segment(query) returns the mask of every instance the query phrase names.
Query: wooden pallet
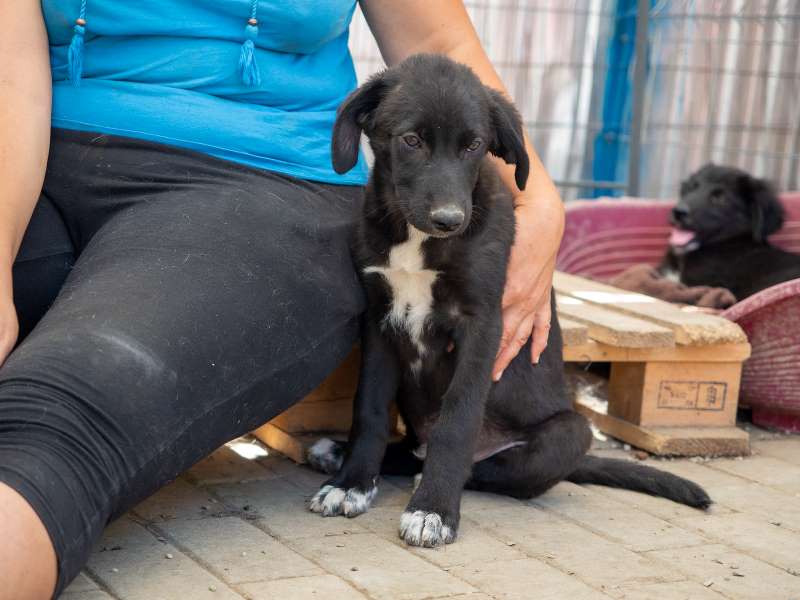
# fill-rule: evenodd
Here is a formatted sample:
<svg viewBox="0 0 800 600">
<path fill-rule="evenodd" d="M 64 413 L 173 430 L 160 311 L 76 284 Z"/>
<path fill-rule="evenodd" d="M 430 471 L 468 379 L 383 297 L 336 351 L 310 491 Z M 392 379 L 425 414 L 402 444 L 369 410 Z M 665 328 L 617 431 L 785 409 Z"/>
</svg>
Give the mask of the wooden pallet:
<svg viewBox="0 0 800 600">
<path fill-rule="evenodd" d="M 749 453 L 749 435 L 735 426 L 742 364 L 751 352 L 743 331 L 732 322 L 698 311 L 685 311 L 671 304 L 567 274 L 557 273 L 553 281 L 559 300 L 559 315 L 566 318 L 570 333 L 565 336 L 564 359 L 570 362 L 610 362 L 609 400 L 606 409 L 576 401 L 576 409 L 589 418 L 603 431 L 619 439 L 659 455 L 738 455 Z"/>
<path fill-rule="evenodd" d="M 674 305 L 567 274 L 557 273 L 554 279 L 564 343 L 564 360 L 570 362 L 610 362 L 609 401 L 606 409 L 577 402 L 576 409 L 589 418 L 603 431 L 619 439 L 659 455 L 738 455 L 749 453 L 749 435 L 735 426 L 742 362 L 749 356 L 750 348 L 742 329 L 727 320 L 701 312 L 681 310 Z M 322 432 L 344 435 L 349 428 L 358 369 L 358 354 L 355 350 L 342 365 L 316 390 L 302 401 L 253 433 L 263 441 L 299 462 L 304 462 L 307 445 Z"/>
</svg>

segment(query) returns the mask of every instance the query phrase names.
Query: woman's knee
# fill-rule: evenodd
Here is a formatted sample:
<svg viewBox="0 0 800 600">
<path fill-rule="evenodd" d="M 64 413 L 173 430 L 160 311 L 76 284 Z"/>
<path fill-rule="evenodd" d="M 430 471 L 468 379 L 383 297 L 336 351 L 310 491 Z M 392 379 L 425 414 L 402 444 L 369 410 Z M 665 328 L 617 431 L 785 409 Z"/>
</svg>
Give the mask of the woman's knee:
<svg viewBox="0 0 800 600">
<path fill-rule="evenodd" d="M 87 341 L 77 332 L 71 337 L 72 345 L 59 343 L 56 336 L 50 337 L 49 344 L 29 339 L 14 353 L 0 370 L 0 481 L 23 496 L 47 532 L 51 550 L 58 559 L 57 590 L 62 589 L 83 567 L 94 543 L 113 514 L 117 512 L 129 481 L 139 472 L 152 449 L 136 443 L 125 417 L 132 406 L 123 402 L 121 385 L 134 385 L 112 369 L 115 358 L 110 346 L 101 342 L 90 352 L 86 350 Z M 120 381 L 114 386 L 107 384 L 116 376 Z"/>
<path fill-rule="evenodd" d="M 52 396 L 49 402 L 39 399 L 26 406 L 33 396 L 14 393 L 9 387 L 0 384 L 0 506 L 0 520 L 4 534 L 0 541 L 0 570 L 8 570 L 7 577 L 16 578 L 19 570 L 40 571 L 44 568 L 41 564 L 58 563 L 57 589 L 61 590 L 78 573 L 88 558 L 92 545 L 100 535 L 117 502 L 114 490 L 120 487 L 114 483 L 121 475 L 114 473 L 109 459 L 113 454 L 107 443 L 91 432 L 79 418 Z M 4 555 L 9 539 L 29 539 L 10 566 Z M 39 587 L 22 587 L 34 595 L 14 594 L 13 598 L 44 598 Z M 13 490 L 26 500 L 15 502 L 7 490 Z M 2 582 L 5 575 L 0 575 L 0 600 L 4 600 Z"/>
</svg>

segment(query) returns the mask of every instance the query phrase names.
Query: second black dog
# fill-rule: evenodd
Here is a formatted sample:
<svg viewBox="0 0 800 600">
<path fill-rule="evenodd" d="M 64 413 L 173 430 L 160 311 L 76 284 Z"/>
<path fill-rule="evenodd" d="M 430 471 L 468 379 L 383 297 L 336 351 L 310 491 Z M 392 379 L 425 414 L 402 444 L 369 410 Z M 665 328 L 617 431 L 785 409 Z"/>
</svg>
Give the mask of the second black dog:
<svg viewBox="0 0 800 600">
<path fill-rule="evenodd" d="M 680 200 L 673 210 L 671 220 L 675 227 L 661 271 L 677 273 L 681 282 L 688 286 L 709 286 L 727 288 L 740 300 L 773 285 L 800 277 L 800 255 L 784 251 L 770 244 L 766 238 L 781 228 L 783 221 L 783 209 L 772 187 L 767 181 L 755 178 L 736 168 L 708 164 L 681 183 Z"/>
<path fill-rule="evenodd" d="M 411 545 L 434 546 L 455 541 L 463 487 L 526 498 L 540 494 L 561 480 L 616 486 L 662 496 L 696 507 L 707 507 L 711 500 L 699 486 L 676 476 L 630 462 L 586 456 L 592 438 L 586 418 L 574 412 L 565 382 L 560 331 L 554 308 L 548 346 L 537 365 L 530 364 L 530 344 L 513 360 L 498 383 L 492 383 L 492 369 L 501 338 L 501 299 L 515 224 L 512 197 L 499 180 L 487 152 L 516 165 L 516 184 L 523 189 L 529 172 L 519 114 L 501 94 L 483 86 L 471 70 L 440 56 L 417 55 L 371 79 L 343 103 L 334 129 L 333 158 L 336 170 L 343 173 L 355 164 L 362 130 L 369 136 L 375 157 L 356 245 L 356 257 L 369 300 L 362 331 L 362 364 L 348 447 L 324 439 L 312 448 L 309 459 L 319 468 L 335 474 L 311 500 L 310 509 L 326 516 L 355 516 L 367 510 L 376 493 L 379 473 L 412 475 L 422 471 L 421 481 L 400 520 L 400 536 Z M 388 447 L 391 402 L 396 399 L 409 432 L 405 441 Z"/>
</svg>

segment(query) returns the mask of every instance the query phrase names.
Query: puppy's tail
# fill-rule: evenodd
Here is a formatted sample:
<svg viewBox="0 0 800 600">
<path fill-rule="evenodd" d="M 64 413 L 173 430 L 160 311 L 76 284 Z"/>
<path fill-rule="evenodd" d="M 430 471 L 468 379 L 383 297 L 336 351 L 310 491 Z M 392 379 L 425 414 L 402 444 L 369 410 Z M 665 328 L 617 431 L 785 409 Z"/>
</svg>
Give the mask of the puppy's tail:
<svg viewBox="0 0 800 600">
<path fill-rule="evenodd" d="M 669 499 L 695 508 L 706 509 L 713 503 L 702 487 L 684 478 L 654 468 L 623 460 L 584 455 L 579 462 L 577 469 L 565 479 L 576 484 L 595 484 L 640 492 Z"/>
</svg>

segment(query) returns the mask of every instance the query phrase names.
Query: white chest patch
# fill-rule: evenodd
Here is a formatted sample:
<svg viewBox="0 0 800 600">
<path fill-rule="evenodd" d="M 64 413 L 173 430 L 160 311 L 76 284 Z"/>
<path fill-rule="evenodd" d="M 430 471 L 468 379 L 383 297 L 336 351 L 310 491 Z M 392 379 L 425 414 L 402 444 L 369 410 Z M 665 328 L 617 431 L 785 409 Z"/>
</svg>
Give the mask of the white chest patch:
<svg viewBox="0 0 800 600">
<path fill-rule="evenodd" d="M 393 247 L 390 251 L 388 264 L 381 266 L 371 266 L 364 269 L 364 273 L 378 273 L 384 277 L 391 289 L 392 295 L 391 309 L 386 318 L 387 322 L 394 327 L 406 331 L 421 355 L 425 353 L 421 341 L 421 337 L 428 317 L 432 309 L 433 297 L 432 291 L 438 272 L 424 268 L 424 255 L 421 247 L 428 235 L 409 225 L 408 230 L 408 240 Z"/>
</svg>

